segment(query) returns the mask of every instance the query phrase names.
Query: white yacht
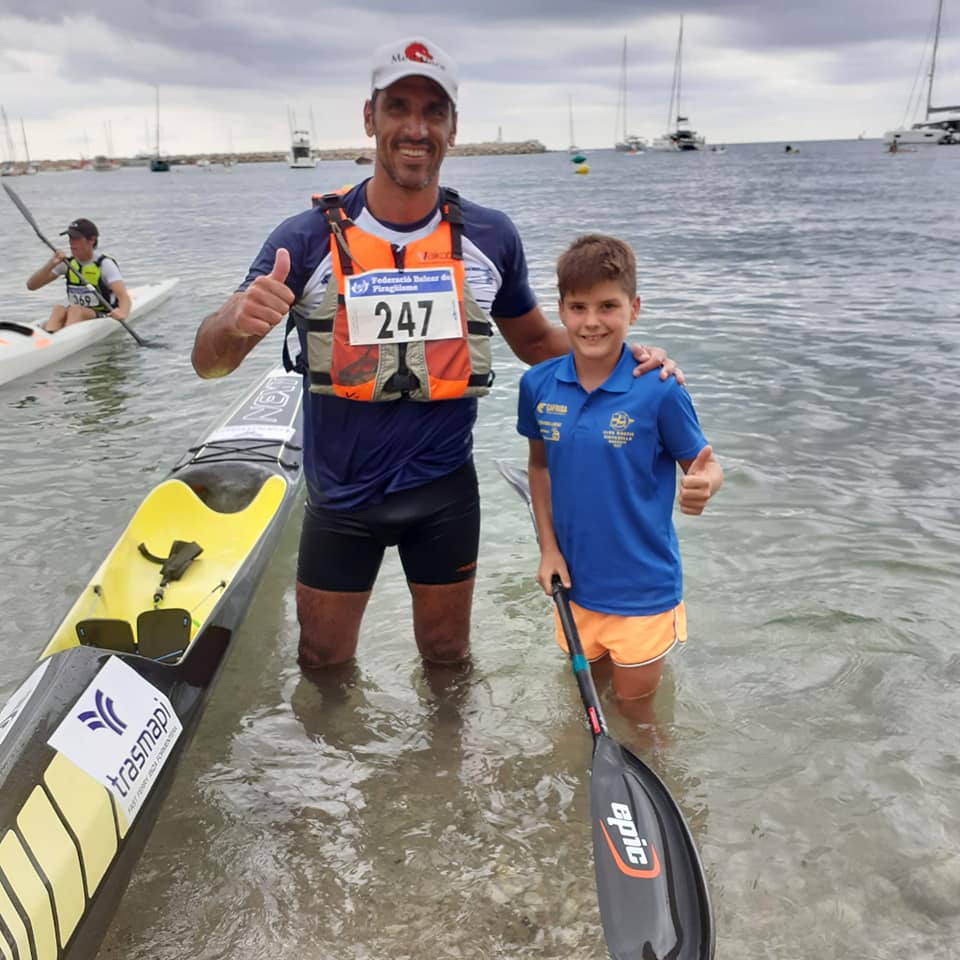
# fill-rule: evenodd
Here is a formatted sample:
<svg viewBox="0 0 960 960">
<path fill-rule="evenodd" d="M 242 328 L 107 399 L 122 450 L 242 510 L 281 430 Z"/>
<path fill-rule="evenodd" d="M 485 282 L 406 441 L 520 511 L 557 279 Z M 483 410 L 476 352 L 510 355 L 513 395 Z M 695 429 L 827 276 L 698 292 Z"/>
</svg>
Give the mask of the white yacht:
<svg viewBox="0 0 960 960">
<path fill-rule="evenodd" d="M 316 161 L 311 152 L 310 138 L 307 131 L 294 129 L 292 133 L 291 148 L 289 155 L 289 167 L 295 169 L 313 169 L 316 165 Z"/>
<path fill-rule="evenodd" d="M 960 105 L 933 106 L 933 90 L 942 15 L 943 0 L 938 0 L 936 22 L 927 80 L 926 99 L 924 118 L 908 127 L 904 125 L 886 132 L 884 136 L 884 142 L 890 150 L 895 151 L 901 146 L 932 145 L 960 145 Z M 948 114 L 942 118 L 934 119 L 934 114 Z"/>
<path fill-rule="evenodd" d="M 693 151 L 703 150 L 706 139 L 690 127 L 688 118 L 681 114 L 682 56 L 683 26 L 683 17 L 681 16 L 670 101 L 668 112 L 667 132 L 653 140 L 648 148 L 652 151 L 666 152 Z"/>
</svg>

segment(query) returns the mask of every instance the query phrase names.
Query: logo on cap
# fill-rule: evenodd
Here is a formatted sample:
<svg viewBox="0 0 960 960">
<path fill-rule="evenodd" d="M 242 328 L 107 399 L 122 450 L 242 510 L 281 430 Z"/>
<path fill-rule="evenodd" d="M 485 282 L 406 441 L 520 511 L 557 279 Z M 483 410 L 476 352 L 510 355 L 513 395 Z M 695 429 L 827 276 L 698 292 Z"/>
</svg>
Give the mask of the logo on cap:
<svg viewBox="0 0 960 960">
<path fill-rule="evenodd" d="M 422 63 L 434 63 L 434 59 L 427 47 L 423 43 L 415 42 L 410 44 L 405 48 L 404 53 L 405 58 L 410 61 Z"/>
</svg>

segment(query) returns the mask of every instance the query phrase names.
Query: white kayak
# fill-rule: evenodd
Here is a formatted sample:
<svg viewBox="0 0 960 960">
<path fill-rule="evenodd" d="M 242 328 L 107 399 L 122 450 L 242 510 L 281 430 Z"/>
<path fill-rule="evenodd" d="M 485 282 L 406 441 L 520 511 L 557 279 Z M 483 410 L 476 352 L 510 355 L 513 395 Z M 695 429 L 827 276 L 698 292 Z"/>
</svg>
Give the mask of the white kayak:
<svg viewBox="0 0 960 960">
<path fill-rule="evenodd" d="M 55 333 L 49 333 L 38 325 L 0 319 L 0 386 L 58 361 L 110 336 L 120 335 L 129 336 L 118 321 L 108 317 L 101 317 L 68 326 Z M 167 300 L 179 282 L 179 278 L 171 278 L 159 283 L 130 288 L 131 310 L 127 324 L 139 319 Z"/>
</svg>

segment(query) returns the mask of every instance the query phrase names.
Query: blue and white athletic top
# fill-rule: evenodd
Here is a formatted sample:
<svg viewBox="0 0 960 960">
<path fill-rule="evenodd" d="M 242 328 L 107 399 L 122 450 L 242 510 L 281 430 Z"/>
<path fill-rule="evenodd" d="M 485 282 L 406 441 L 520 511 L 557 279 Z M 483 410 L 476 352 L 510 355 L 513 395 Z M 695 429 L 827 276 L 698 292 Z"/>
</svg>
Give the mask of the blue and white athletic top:
<svg viewBox="0 0 960 960">
<path fill-rule="evenodd" d="M 453 472 L 468 461 L 472 452 L 472 431 L 477 409 L 477 400 L 362 402 L 310 393 L 304 381 L 304 467 L 310 504 L 328 509 L 349 510 L 380 503 L 387 494 L 416 487 Z M 513 319 L 535 308 L 537 300 L 529 285 L 526 259 L 516 227 L 504 213 L 462 199 L 464 274 L 479 305 L 495 319 Z M 277 248 L 287 248 L 292 265 L 286 283 L 297 298 L 290 312 L 298 319 L 317 307 L 332 276 L 329 230 L 321 208 L 314 208 L 285 220 L 270 234 L 250 268 L 241 291 L 258 276 L 271 272 Z M 344 196 L 344 210 L 360 229 L 400 246 L 433 233 L 440 221 L 439 207 L 421 222 L 399 225 L 380 222 L 365 208 L 365 180 Z"/>
</svg>

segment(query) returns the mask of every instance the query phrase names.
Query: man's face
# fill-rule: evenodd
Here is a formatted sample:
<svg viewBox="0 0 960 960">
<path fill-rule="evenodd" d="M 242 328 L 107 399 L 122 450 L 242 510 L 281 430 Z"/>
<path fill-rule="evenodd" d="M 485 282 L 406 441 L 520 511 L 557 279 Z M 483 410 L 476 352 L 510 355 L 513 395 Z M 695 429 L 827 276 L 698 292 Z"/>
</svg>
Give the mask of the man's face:
<svg viewBox="0 0 960 960">
<path fill-rule="evenodd" d="M 368 100 L 364 107 L 365 133 L 376 138 L 376 164 L 397 186 L 412 191 L 420 191 L 436 184 L 439 178 L 439 169 L 448 147 L 454 145 L 456 129 L 456 113 L 449 99 L 440 87 L 426 78 L 414 76 L 402 79 L 377 93 L 374 104 Z"/>
</svg>

